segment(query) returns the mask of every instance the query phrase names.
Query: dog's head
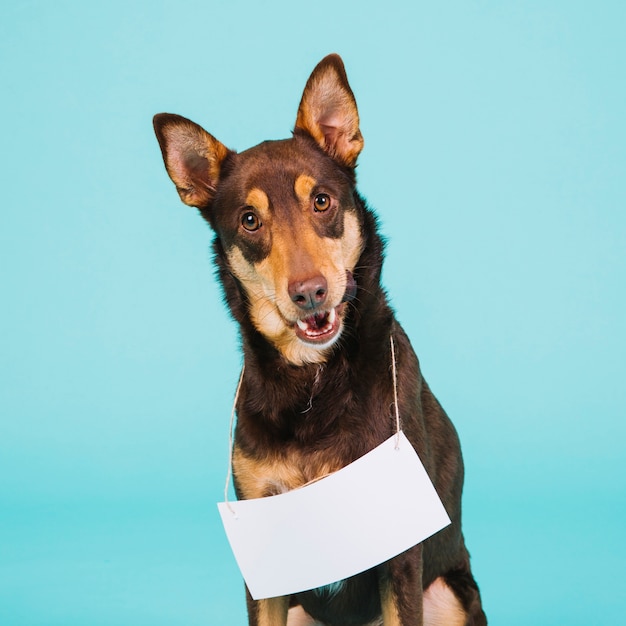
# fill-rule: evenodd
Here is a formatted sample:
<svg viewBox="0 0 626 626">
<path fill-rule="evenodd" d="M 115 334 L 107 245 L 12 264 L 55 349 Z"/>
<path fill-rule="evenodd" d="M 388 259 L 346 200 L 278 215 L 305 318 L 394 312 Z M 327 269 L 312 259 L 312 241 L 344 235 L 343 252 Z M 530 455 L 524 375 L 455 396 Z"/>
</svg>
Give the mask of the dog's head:
<svg viewBox="0 0 626 626">
<path fill-rule="evenodd" d="M 348 302 L 357 293 L 353 272 L 363 248 L 362 221 L 355 198 L 354 167 L 363 145 L 355 99 L 348 83 L 342 60 L 336 55 L 330 55 L 321 61 L 308 80 L 299 106 L 293 137 L 287 140 L 265 142 L 239 154 L 230 150 L 199 126 L 180 116 L 165 114 L 155 116 L 154 125 L 167 170 L 183 202 L 200 209 L 215 231 L 230 271 L 240 283 L 246 295 L 249 316 L 256 330 L 275 346 L 288 361 L 297 365 L 323 362 L 342 332 Z"/>
</svg>

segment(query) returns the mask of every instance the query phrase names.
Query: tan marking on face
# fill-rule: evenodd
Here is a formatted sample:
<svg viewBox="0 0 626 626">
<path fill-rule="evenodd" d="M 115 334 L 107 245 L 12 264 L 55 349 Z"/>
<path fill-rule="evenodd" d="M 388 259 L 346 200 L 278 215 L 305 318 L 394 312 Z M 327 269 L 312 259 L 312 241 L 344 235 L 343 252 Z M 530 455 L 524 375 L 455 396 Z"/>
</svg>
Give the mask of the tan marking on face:
<svg viewBox="0 0 626 626">
<path fill-rule="evenodd" d="M 304 217 L 296 229 L 290 224 L 278 225 L 274 224 L 272 228 L 272 248 L 270 254 L 258 264 L 252 264 L 247 261 L 239 248 L 235 246 L 227 252 L 230 267 L 242 284 L 248 295 L 251 319 L 256 329 L 261 333 L 293 364 L 321 363 L 326 360 L 328 349 L 303 342 L 296 336 L 293 326 L 302 313 L 289 296 L 288 287 L 291 281 L 321 274 L 328 282 L 327 305 L 328 310 L 341 304 L 346 288 L 346 270 L 353 271 L 362 251 L 363 244 L 357 216 L 348 210 L 344 215 L 344 235 L 340 238 L 320 237 Z M 309 186 L 311 178 L 300 176 L 300 191 Z M 263 196 L 251 192 L 247 198 L 259 202 Z"/>
<path fill-rule="evenodd" d="M 258 626 L 286 626 L 289 607 L 289 597 L 276 597 L 267 599 L 259 600 L 257 605 L 258 609 L 257 618 L 257 622 Z"/>
<path fill-rule="evenodd" d="M 312 191 L 317 183 L 315 179 L 307 175 L 299 175 L 296 180 L 294 185 L 294 189 L 298 198 L 299 198 L 301 202 L 306 204 L 308 207 L 308 205 Z"/>
<path fill-rule="evenodd" d="M 265 497 L 269 494 L 280 494 L 301 487 L 309 483 L 332 473 L 344 466 L 340 459 L 330 459 L 319 452 L 314 452 L 306 454 L 291 453 L 280 457 L 260 460 L 245 456 L 238 447 L 235 447 L 233 457 L 233 470 L 238 488 L 245 499 Z"/>
<path fill-rule="evenodd" d="M 246 205 L 257 209 L 262 219 L 268 219 L 270 205 L 268 196 L 264 191 L 256 187 L 251 189 L 246 198 Z"/>
<path fill-rule="evenodd" d="M 442 578 L 437 578 L 428 588 L 424 593 L 424 626 L 464 626 L 466 623 L 467 615 L 459 600 L 453 592 L 447 585 Z"/>
<path fill-rule="evenodd" d="M 273 243 L 271 253 L 256 268 L 259 274 L 274 285 L 276 296 L 276 303 L 283 316 L 290 321 L 295 321 L 301 314 L 301 310 L 289 297 L 288 286 L 291 281 L 306 278 L 320 274 L 326 278 L 328 285 L 327 301 L 329 309 L 336 306 L 342 301 L 346 286 L 346 270 L 352 271 L 362 251 L 361 235 L 356 214 L 347 211 L 344 215 L 344 235 L 340 238 L 320 237 L 312 227 L 301 227 L 282 230 L 273 232 Z"/>
<path fill-rule="evenodd" d="M 363 242 L 358 220 L 356 214 L 352 213 L 346 213 L 344 220 L 344 234 L 341 240 L 342 244 L 341 255 L 344 260 L 346 269 L 353 271 L 363 250 Z"/>
</svg>

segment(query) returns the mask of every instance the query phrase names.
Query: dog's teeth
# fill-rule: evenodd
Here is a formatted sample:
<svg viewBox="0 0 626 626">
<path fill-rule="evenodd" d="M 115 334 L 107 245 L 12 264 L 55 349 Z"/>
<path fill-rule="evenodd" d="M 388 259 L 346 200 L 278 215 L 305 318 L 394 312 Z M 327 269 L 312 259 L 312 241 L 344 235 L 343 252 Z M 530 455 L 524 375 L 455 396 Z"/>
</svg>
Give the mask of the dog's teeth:
<svg viewBox="0 0 626 626">
<path fill-rule="evenodd" d="M 328 323 L 332 325 L 333 324 L 334 324 L 336 317 L 336 311 L 334 307 L 333 309 L 331 309 L 328 315 Z"/>
<path fill-rule="evenodd" d="M 302 320 L 298 319 L 297 321 L 297 325 L 304 331 L 305 331 L 308 329 L 308 325 Z"/>
</svg>

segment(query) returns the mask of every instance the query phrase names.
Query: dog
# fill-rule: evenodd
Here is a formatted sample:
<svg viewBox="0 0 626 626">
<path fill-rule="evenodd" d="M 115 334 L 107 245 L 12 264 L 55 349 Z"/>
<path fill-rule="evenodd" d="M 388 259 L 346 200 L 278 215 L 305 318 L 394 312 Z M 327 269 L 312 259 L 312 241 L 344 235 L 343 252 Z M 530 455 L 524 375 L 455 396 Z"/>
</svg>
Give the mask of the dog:
<svg viewBox="0 0 626 626">
<path fill-rule="evenodd" d="M 264 142 L 240 153 L 229 149 L 198 125 L 181 116 L 164 113 L 154 116 L 154 127 L 168 173 L 183 203 L 198 209 L 214 231 L 214 259 L 227 306 L 240 328 L 245 368 L 236 405 L 238 419 L 234 438 L 233 472 L 238 499 L 266 497 L 295 489 L 346 466 L 388 439 L 396 429 L 390 412 L 396 388 L 402 429 L 420 457 L 453 523 L 447 528 L 384 564 L 331 586 L 288 596 L 254 601 L 247 592 L 249 626 L 349 626 L 484 625 L 486 621 L 461 529 L 462 458 L 457 432 L 420 374 L 419 363 L 407 336 L 395 318 L 380 281 L 384 247 L 375 216 L 356 189 L 355 163 L 364 145 L 356 102 L 340 57 L 332 53 L 317 65 L 305 86 L 291 139 Z M 394 344 L 397 383 L 395 387 L 389 372 Z"/>
</svg>

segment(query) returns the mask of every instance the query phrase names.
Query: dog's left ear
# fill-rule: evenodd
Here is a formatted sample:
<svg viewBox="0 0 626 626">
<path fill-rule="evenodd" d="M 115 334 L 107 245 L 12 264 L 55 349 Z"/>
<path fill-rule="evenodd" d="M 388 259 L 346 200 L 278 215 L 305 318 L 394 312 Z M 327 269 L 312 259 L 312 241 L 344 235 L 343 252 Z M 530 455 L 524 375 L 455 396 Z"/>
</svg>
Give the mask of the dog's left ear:
<svg viewBox="0 0 626 626">
<path fill-rule="evenodd" d="M 298 112 L 294 132 L 303 131 L 309 134 L 333 158 L 347 166 L 354 167 L 358 156 L 363 147 L 364 141 L 359 129 L 359 118 L 355 99 L 348 82 L 343 62 L 338 54 L 331 54 L 323 59 L 313 71 L 305 87 Z"/>
</svg>

